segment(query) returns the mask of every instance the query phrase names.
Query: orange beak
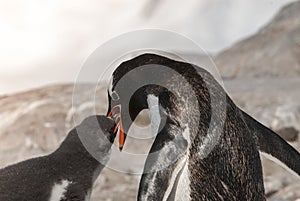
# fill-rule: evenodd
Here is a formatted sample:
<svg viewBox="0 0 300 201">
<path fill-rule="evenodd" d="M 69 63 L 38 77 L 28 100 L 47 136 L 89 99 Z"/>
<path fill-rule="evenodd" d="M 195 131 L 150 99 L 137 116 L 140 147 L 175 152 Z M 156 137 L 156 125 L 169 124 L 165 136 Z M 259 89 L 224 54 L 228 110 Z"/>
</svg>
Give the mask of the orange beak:
<svg viewBox="0 0 300 201">
<path fill-rule="evenodd" d="M 113 133 L 115 136 L 118 132 L 119 130 L 119 147 L 120 151 L 122 151 L 125 141 L 125 135 L 122 123 L 121 112 L 121 104 L 114 106 L 111 110 L 109 114 L 106 116 L 111 117 L 112 117 L 116 123 L 116 125 L 114 129 Z"/>
</svg>

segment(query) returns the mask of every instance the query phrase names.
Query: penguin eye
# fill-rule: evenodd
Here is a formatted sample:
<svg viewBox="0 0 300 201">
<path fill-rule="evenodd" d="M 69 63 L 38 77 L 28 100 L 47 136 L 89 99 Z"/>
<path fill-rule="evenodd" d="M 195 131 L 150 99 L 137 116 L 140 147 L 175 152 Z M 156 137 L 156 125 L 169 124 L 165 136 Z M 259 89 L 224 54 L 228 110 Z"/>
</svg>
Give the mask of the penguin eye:
<svg viewBox="0 0 300 201">
<path fill-rule="evenodd" d="M 118 93 L 115 91 L 114 90 L 111 94 L 111 96 L 112 100 L 117 101 L 120 99 Z"/>
</svg>

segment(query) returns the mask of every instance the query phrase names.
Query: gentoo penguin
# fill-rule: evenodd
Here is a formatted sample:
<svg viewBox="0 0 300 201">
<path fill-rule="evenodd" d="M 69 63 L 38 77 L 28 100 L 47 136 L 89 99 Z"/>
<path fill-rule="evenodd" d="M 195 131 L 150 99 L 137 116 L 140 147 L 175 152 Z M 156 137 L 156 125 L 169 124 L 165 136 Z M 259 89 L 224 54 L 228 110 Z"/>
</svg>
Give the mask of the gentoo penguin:
<svg viewBox="0 0 300 201">
<path fill-rule="evenodd" d="M 118 117 L 116 123 L 120 129 L 119 145 L 121 149 L 124 145 L 126 134 L 132 122 L 143 109 L 150 108 L 151 123 L 158 122 L 154 131 L 158 133 L 152 146 L 144 167 L 144 173 L 141 178 L 138 196 L 138 200 L 201 200 L 205 201 L 226 200 L 253 200 L 258 201 L 265 200 L 261 162 L 258 150 L 266 153 L 278 159 L 299 175 L 300 171 L 300 154 L 275 133 L 252 118 L 236 106 L 221 86 L 210 73 L 203 69 L 191 64 L 172 60 L 165 57 L 153 54 L 143 54 L 121 64 L 113 73 L 111 83 L 108 90 L 110 115 Z"/>
<path fill-rule="evenodd" d="M 3 201 L 89 201 L 93 183 L 100 173 L 108 159 L 112 142 L 115 139 L 112 133 L 114 125 L 114 121 L 104 116 L 89 116 L 79 125 L 70 131 L 67 136 L 58 149 L 49 155 L 28 160 L 12 165 L 0 170 L 0 200 Z M 85 135 L 92 141 L 96 142 L 95 147 L 98 146 L 96 152 L 101 160 L 101 163 L 90 154 L 83 145 L 79 135 Z"/>
</svg>

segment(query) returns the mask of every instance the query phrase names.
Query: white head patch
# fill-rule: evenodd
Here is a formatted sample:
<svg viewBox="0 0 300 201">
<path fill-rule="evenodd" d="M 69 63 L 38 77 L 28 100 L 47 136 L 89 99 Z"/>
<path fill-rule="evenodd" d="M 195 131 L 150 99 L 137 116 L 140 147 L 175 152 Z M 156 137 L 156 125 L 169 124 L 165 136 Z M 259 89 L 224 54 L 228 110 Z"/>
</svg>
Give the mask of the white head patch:
<svg viewBox="0 0 300 201">
<path fill-rule="evenodd" d="M 154 139 L 158 133 L 159 129 L 159 127 L 161 119 L 159 109 L 159 102 L 158 97 L 151 94 L 147 96 L 147 101 L 150 113 L 151 127 L 152 138 Z"/>
<path fill-rule="evenodd" d="M 112 77 L 109 82 L 108 86 L 108 90 L 110 97 L 112 93 L 112 91 L 113 77 Z"/>
</svg>

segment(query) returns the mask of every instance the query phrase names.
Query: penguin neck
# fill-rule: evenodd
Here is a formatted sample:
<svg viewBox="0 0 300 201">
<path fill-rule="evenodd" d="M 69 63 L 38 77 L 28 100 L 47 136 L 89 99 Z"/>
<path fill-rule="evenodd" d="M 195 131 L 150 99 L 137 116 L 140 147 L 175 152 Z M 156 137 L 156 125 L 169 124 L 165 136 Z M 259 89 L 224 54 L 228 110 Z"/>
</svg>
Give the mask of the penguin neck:
<svg viewBox="0 0 300 201">
<path fill-rule="evenodd" d="M 154 134 L 156 135 L 155 140 L 151 148 L 150 153 L 155 155 L 148 156 L 144 169 L 144 173 L 141 180 L 138 196 L 138 200 L 146 200 L 150 199 L 157 200 L 173 200 L 177 198 L 180 200 L 190 199 L 190 185 L 188 165 L 188 159 L 190 150 L 190 131 L 188 123 L 182 121 L 182 115 L 180 112 L 183 107 L 179 104 L 174 104 L 174 101 L 170 101 L 167 99 L 159 100 L 159 97 L 149 94 L 147 100 L 150 112 L 151 127 L 158 122 L 160 126 L 154 125 L 156 129 Z M 157 105 L 160 105 L 158 109 Z M 164 192 L 162 193 L 156 193 L 158 192 Z M 159 121 L 157 120 L 159 116 Z"/>
<path fill-rule="evenodd" d="M 71 130 L 65 139 L 61 144 L 59 148 L 55 151 L 63 155 L 72 155 L 74 154 L 79 156 L 83 156 L 90 157 L 90 155 L 86 150 L 83 145 L 75 129 Z"/>
<path fill-rule="evenodd" d="M 160 96 L 157 96 L 153 94 L 148 94 L 147 96 L 147 100 L 151 125 L 152 137 L 156 136 L 162 129 L 165 125 L 168 131 L 172 131 L 172 127 L 173 128 L 183 127 L 180 123 L 180 118 L 178 110 L 177 105 L 173 105 L 169 102 L 166 100 L 162 101 Z"/>
<path fill-rule="evenodd" d="M 104 166 L 100 163 L 90 154 L 89 153 L 83 145 L 76 131 L 76 129 L 72 129 L 74 130 L 71 130 L 66 138 L 62 143 L 58 149 L 50 155 L 53 158 L 60 164 L 64 166 L 66 166 L 73 170 L 75 170 L 83 175 L 90 173 L 94 175 L 93 177 L 97 177 L 100 172 L 103 168 Z"/>
</svg>

